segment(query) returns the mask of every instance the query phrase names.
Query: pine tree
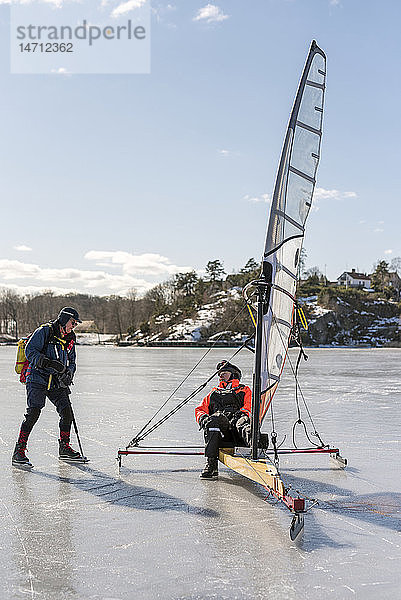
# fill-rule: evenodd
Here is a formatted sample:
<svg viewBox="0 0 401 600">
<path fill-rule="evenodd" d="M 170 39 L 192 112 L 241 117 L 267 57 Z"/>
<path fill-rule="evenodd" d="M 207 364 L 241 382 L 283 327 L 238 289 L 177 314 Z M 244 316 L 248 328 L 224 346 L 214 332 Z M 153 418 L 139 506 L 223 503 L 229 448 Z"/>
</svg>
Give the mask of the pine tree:
<svg viewBox="0 0 401 600">
<path fill-rule="evenodd" d="M 389 280 L 389 265 L 386 261 L 382 260 L 377 263 L 375 270 L 371 277 L 372 287 L 377 292 L 384 292 L 386 287 L 388 286 Z"/>
<path fill-rule="evenodd" d="M 225 272 L 224 268 L 220 260 L 217 259 L 213 261 L 209 261 L 206 266 L 206 279 L 210 284 L 210 288 L 212 292 L 215 289 L 220 289 L 221 285 Z"/>
</svg>

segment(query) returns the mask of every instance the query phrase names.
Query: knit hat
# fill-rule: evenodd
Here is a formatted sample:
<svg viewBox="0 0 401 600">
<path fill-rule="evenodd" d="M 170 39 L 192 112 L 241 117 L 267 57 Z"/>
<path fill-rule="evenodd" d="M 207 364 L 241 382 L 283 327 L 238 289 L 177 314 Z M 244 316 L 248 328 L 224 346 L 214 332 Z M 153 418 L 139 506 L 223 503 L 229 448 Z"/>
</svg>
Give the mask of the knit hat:
<svg viewBox="0 0 401 600">
<path fill-rule="evenodd" d="M 216 368 L 218 372 L 219 373 L 223 371 L 227 371 L 231 373 L 233 378 L 240 380 L 242 376 L 241 370 L 236 366 L 232 364 L 227 361 L 221 361 L 221 362 L 217 364 Z"/>
<path fill-rule="evenodd" d="M 71 318 L 78 322 L 78 323 L 82 323 L 82 321 L 79 317 L 78 311 L 75 309 L 71 307 L 65 307 L 63 308 L 62 308 L 57 318 L 58 323 L 63 327 L 64 327 Z"/>
</svg>

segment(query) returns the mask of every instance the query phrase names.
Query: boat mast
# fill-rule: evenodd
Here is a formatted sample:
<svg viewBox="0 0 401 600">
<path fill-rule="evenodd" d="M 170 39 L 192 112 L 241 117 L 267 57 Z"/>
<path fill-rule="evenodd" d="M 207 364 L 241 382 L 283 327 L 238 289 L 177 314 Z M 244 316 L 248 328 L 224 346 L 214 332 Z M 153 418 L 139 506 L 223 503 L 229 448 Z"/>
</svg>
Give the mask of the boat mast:
<svg viewBox="0 0 401 600">
<path fill-rule="evenodd" d="M 262 286 L 257 286 L 257 293 L 258 297 L 257 304 L 257 317 L 255 339 L 255 363 L 253 379 L 252 406 L 251 449 L 251 460 L 257 460 L 258 456 L 258 447 L 260 427 L 259 423 L 260 411 L 261 383 L 261 361 L 262 339 L 263 315 L 263 295 Z"/>
<path fill-rule="evenodd" d="M 261 365 L 262 353 L 263 331 L 263 322 L 264 308 L 269 305 L 270 289 L 270 284 L 267 280 L 264 273 L 262 273 L 259 280 L 255 283 L 257 290 L 257 316 L 255 336 L 255 355 L 253 380 L 252 401 L 251 421 L 252 425 L 251 432 L 251 456 L 252 460 L 257 460 L 258 456 L 258 451 L 260 431 L 260 412 L 261 390 Z"/>
</svg>

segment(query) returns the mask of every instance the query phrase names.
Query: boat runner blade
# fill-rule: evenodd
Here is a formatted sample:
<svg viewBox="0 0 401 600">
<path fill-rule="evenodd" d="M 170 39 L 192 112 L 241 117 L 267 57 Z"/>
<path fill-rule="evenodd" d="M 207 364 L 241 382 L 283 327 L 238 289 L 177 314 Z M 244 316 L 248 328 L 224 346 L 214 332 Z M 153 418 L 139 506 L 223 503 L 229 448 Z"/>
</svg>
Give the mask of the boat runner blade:
<svg viewBox="0 0 401 600">
<path fill-rule="evenodd" d="M 304 528 L 304 516 L 301 514 L 296 514 L 293 518 L 291 524 L 289 533 L 291 541 L 295 541 L 299 535 L 303 532 Z"/>
</svg>

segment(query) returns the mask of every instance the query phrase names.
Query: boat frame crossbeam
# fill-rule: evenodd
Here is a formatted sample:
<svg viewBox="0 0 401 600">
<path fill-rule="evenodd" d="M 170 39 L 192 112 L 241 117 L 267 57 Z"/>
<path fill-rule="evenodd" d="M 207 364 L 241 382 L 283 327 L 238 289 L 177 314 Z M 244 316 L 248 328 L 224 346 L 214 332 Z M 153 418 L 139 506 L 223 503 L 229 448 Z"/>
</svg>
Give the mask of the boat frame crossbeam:
<svg viewBox="0 0 401 600">
<path fill-rule="evenodd" d="M 139 447 L 122 449 L 118 449 L 116 459 L 118 462 L 118 467 L 120 468 L 122 464 L 122 457 L 129 455 L 167 455 L 190 456 L 197 456 L 204 455 L 204 447 L 202 446 L 161 446 L 143 446 Z"/>
<path fill-rule="evenodd" d="M 289 532 L 290 538 L 293 542 L 304 529 L 304 515 L 307 511 L 305 498 L 292 496 L 284 485 L 277 467 L 271 463 L 267 463 L 265 458 L 259 458 L 255 460 L 248 456 L 235 454 L 235 448 L 219 448 L 219 461 L 229 468 L 250 480 L 261 485 L 275 498 L 286 506 L 293 515 Z M 122 457 L 129 455 L 162 455 L 185 456 L 204 456 L 203 446 L 140 446 L 132 448 L 119 449 L 116 458 L 120 470 L 122 463 Z M 299 449 L 289 448 L 278 449 L 276 454 L 329 454 L 339 468 L 345 468 L 347 460 L 341 456 L 338 448 L 326 447 L 322 448 L 307 448 Z M 264 455 L 275 454 L 264 449 Z M 249 448 L 243 448 L 244 452 L 249 452 Z"/>
</svg>

